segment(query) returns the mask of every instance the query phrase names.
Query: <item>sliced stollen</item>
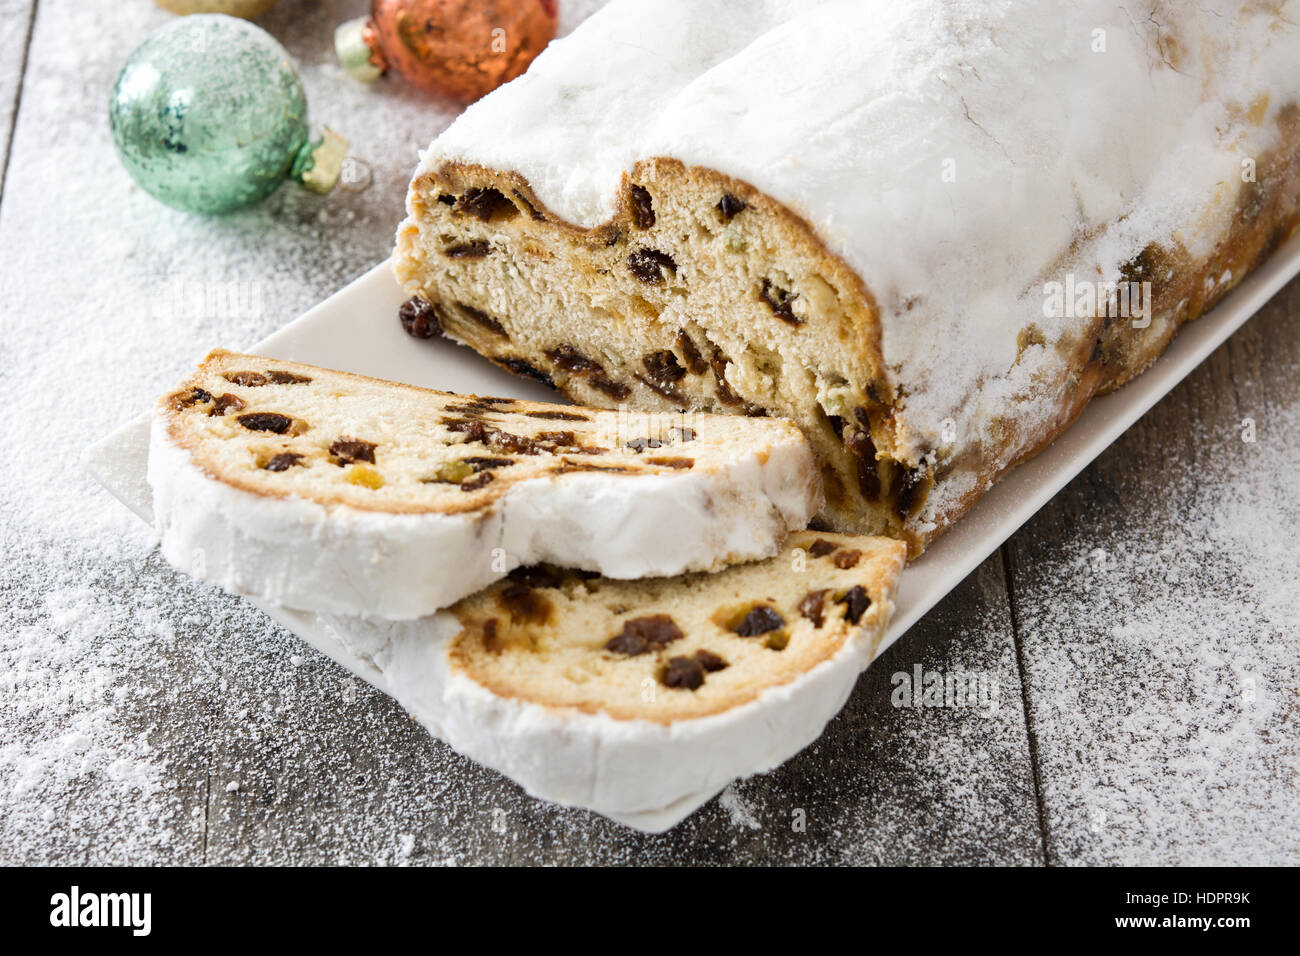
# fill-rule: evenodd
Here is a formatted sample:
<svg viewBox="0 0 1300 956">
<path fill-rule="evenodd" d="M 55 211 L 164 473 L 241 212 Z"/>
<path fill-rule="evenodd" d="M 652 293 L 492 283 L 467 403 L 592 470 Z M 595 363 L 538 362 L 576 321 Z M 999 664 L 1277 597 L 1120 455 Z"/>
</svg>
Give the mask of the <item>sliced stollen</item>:
<svg viewBox="0 0 1300 956">
<path fill-rule="evenodd" d="M 432 617 L 410 623 L 327 618 L 344 646 L 379 670 L 385 688 L 433 733 L 463 754 L 503 773 L 540 798 L 592 809 L 644 829 L 657 829 L 708 797 L 737 777 L 771 769 L 813 741 L 846 701 L 857 677 L 872 659 L 892 611 L 894 587 L 905 560 L 906 545 L 891 539 L 797 531 L 778 556 L 716 572 L 636 581 L 618 581 L 544 567 L 529 567 Z"/>
<path fill-rule="evenodd" d="M 790 530 L 804 526 L 820 505 L 820 484 L 811 451 L 792 423 L 695 415 L 653 416 L 439 392 L 278 360 L 214 350 L 191 376 L 157 402 L 152 430 L 148 474 L 164 556 L 178 568 L 241 594 L 296 609 L 408 619 L 427 615 L 487 585 L 518 565 L 549 562 L 621 578 L 669 575 L 774 555 Z"/>
</svg>

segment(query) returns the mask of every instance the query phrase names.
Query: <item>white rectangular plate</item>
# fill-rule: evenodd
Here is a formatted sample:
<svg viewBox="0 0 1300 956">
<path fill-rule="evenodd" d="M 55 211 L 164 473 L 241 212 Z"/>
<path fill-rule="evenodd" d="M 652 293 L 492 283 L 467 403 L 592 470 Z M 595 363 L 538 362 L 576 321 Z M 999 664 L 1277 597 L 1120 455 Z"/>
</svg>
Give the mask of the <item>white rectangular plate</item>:
<svg viewBox="0 0 1300 956">
<path fill-rule="evenodd" d="M 1012 471 L 904 573 L 894 618 L 877 654 L 892 644 L 1063 487 L 1260 308 L 1300 270 L 1300 235 L 1296 235 L 1209 313 L 1186 326 L 1153 367 L 1116 393 L 1093 400 L 1070 429 L 1041 454 Z M 542 386 L 505 373 L 471 351 L 445 341 L 415 342 L 403 332 L 395 316 L 404 296 L 385 261 L 248 352 L 450 391 L 556 401 L 556 395 Z M 145 479 L 149 431 L 147 414 L 92 445 L 85 455 L 88 468 L 106 488 L 145 520 L 151 522 L 151 495 Z M 354 674 L 382 688 L 379 675 L 372 666 L 346 652 L 326 625 L 311 614 L 264 606 L 269 615 Z M 713 794 L 703 794 L 655 817 L 624 820 L 631 825 L 659 831 L 685 817 Z M 188 369 L 176 369 L 177 379 Z"/>
</svg>

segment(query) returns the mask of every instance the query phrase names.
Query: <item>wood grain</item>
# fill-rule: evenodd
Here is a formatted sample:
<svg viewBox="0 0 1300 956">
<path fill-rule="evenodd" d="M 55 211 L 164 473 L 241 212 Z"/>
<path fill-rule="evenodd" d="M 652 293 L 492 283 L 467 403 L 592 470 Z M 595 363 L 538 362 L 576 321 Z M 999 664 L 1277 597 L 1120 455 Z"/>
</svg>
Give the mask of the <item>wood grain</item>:
<svg viewBox="0 0 1300 956">
<path fill-rule="evenodd" d="M 18 107 L 21 82 L 26 63 L 32 22 L 37 0 L 0 0 L 0 196 L 2 192 L 13 127 Z"/>
<path fill-rule="evenodd" d="M 1296 747 L 1300 653 L 1296 650 L 1294 584 L 1300 577 L 1295 551 L 1300 429 L 1300 285 L 1294 281 L 1052 501 L 1006 545 L 1044 801 L 1048 860 L 1054 863 L 1295 863 L 1300 856 L 1296 833 L 1300 770 Z M 1247 419 L 1257 428 L 1256 441 L 1244 440 Z"/>
</svg>

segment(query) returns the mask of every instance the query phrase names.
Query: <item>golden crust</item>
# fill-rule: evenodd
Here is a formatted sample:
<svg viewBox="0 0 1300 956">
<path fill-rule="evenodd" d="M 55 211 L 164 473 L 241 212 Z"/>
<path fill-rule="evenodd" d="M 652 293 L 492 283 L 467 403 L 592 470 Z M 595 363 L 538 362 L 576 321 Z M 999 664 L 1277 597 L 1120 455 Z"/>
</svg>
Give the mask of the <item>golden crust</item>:
<svg viewBox="0 0 1300 956">
<path fill-rule="evenodd" d="M 533 220 L 542 221 L 578 241 L 605 247 L 611 237 L 634 228 L 632 185 L 689 182 L 710 194 L 731 194 L 788 226 L 814 254 L 825 260 L 836 283 L 854 291 L 863 306 L 852 329 L 846 329 L 846 341 L 864 350 L 862 358 L 872 368 L 883 368 L 884 360 L 880 347 L 880 326 L 875 301 L 861 276 L 828 248 L 809 223 L 791 209 L 744 180 L 701 166 L 689 166 L 667 155 L 641 161 L 621 179 L 617 209 L 611 219 L 589 229 L 559 217 L 539 198 L 526 178 L 508 170 L 497 170 L 473 163 L 445 163 L 411 183 L 412 212 L 418 217 L 429 215 L 426 200 L 430 186 L 437 186 L 451 194 L 463 194 L 465 190 L 490 186 L 523 200 L 525 207 L 537 213 Z"/>
<path fill-rule="evenodd" d="M 214 379 L 235 368 L 274 369 L 308 377 L 328 376 L 331 381 L 350 382 L 458 405 L 487 400 L 498 406 L 502 414 L 539 412 L 594 415 L 597 409 L 450 393 L 297 363 L 216 349 L 208 354 L 195 372 L 157 401 L 156 416 L 163 421 L 169 441 L 187 453 L 192 463 L 209 478 L 259 496 L 276 498 L 293 497 L 297 492 L 268 479 L 264 469 L 230 467 L 218 460 L 204 433 L 192 426 L 194 415 L 209 421 L 203 407 L 179 407 L 176 399 L 195 387 L 214 386 Z M 680 474 L 681 468 L 658 461 L 678 461 L 670 456 L 634 456 L 615 449 L 606 458 L 576 454 L 520 455 L 510 474 L 472 491 L 443 494 L 408 503 L 393 495 L 376 495 L 364 485 L 332 492 L 313 491 L 310 499 L 327 508 L 344 507 L 365 511 L 400 514 L 445 514 L 490 513 L 493 505 L 517 483 L 553 473 L 605 466 L 622 474 Z M 261 453 L 295 452 L 322 457 L 322 436 L 313 435 L 309 422 L 305 431 L 292 436 L 270 435 L 264 439 Z M 240 412 L 276 411 L 274 402 L 265 408 L 254 403 L 267 387 L 243 387 L 223 380 L 221 386 L 249 403 Z M 583 429 L 584 423 L 537 418 L 533 427 Z M 788 430 L 789 437 L 797 437 L 797 431 L 786 423 L 768 422 L 773 439 Z M 249 439 L 248 433 L 235 432 L 242 439 Z M 492 411 L 483 413 L 491 425 Z"/>
<path fill-rule="evenodd" d="M 166 422 L 166 433 L 171 442 L 189 454 L 191 462 L 209 478 L 239 490 L 265 497 L 279 498 L 294 497 L 293 491 L 270 486 L 263 480 L 254 480 L 251 474 L 222 467 L 214 462 L 184 426 L 184 414 L 170 400 L 176 392 L 198 384 L 210 367 L 234 359 L 246 363 L 264 364 L 303 374 L 320 371 L 313 366 L 214 349 L 201 362 L 198 369 L 175 389 L 158 400 L 156 414 Z M 490 485 L 461 501 L 453 501 L 446 504 L 417 506 L 389 503 L 379 504 L 360 494 L 326 495 L 316 501 L 327 508 L 344 507 L 365 511 L 405 514 L 488 512 L 491 504 L 507 490 L 508 486 L 495 488 Z M 391 383 L 332 369 L 330 373 L 354 381 L 383 384 L 417 393 L 442 394 L 402 383 Z M 465 395 L 467 399 L 480 397 Z"/>
<path fill-rule="evenodd" d="M 895 540 L 797 531 L 777 557 L 712 573 L 636 581 L 591 580 L 568 574 L 548 586 L 526 587 L 506 579 L 451 607 L 463 628 L 447 649 L 451 667 L 497 695 L 564 711 L 665 724 L 723 713 L 757 699 L 766 690 L 792 682 L 834 657 L 854 633 L 866 635 L 873 653 L 892 612 L 892 597 L 905 560 L 905 548 Z M 650 615 L 670 615 L 685 633 L 664 646 L 631 657 L 605 647 L 627 621 Z M 664 687 L 663 674 L 669 660 L 704 650 L 728 661 L 729 667 L 707 674 L 697 689 Z M 786 623 L 777 631 L 787 642 L 778 649 L 764 645 L 765 635 L 740 637 L 725 622 L 757 602 L 774 608 Z M 838 599 L 854 585 L 861 586 L 872 601 L 855 625 L 848 622 Z M 808 594 L 826 588 L 822 626 L 800 614 L 799 601 Z M 835 546 L 823 555 L 812 546 L 819 541 Z M 844 555 L 856 562 L 846 569 L 835 562 Z"/>
<path fill-rule="evenodd" d="M 477 164 L 447 162 L 412 182 L 410 189 L 411 212 L 419 219 L 428 216 L 427 195 L 435 185 L 450 194 L 463 194 L 467 189 L 491 187 L 521 200 L 537 222 L 544 222 L 575 240 L 599 247 L 606 246 L 611 238 L 634 228 L 632 186 L 640 184 L 691 182 L 708 193 L 731 194 L 782 223 L 799 236 L 810 252 L 824 260 L 838 284 L 855 292 L 862 306 L 852 326 L 844 330 L 846 342 L 864 350 L 863 359 L 873 370 L 883 367 L 878 311 L 872 295 L 856 271 L 828 249 L 822 239 L 802 216 L 747 182 L 706 167 L 689 166 L 674 158 L 659 157 L 638 162 L 630 173 L 622 176 L 616 213 L 605 223 L 589 228 L 574 224 L 557 215 L 537 196 L 530 183 L 517 172 L 496 170 Z"/>
</svg>

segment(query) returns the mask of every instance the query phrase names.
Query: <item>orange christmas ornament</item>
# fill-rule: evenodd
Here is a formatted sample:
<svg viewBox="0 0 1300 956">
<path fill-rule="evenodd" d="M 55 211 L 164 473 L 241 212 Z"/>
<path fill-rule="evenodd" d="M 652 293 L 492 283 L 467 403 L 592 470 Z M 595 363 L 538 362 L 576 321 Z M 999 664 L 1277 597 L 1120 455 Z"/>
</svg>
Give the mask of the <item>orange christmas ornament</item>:
<svg viewBox="0 0 1300 956">
<path fill-rule="evenodd" d="M 371 82 L 391 68 L 422 89 L 469 103 L 522 73 L 555 35 L 557 20 L 556 0 L 373 0 L 371 17 L 344 22 L 336 31 L 335 44 L 339 59 L 355 78 Z"/>
</svg>

